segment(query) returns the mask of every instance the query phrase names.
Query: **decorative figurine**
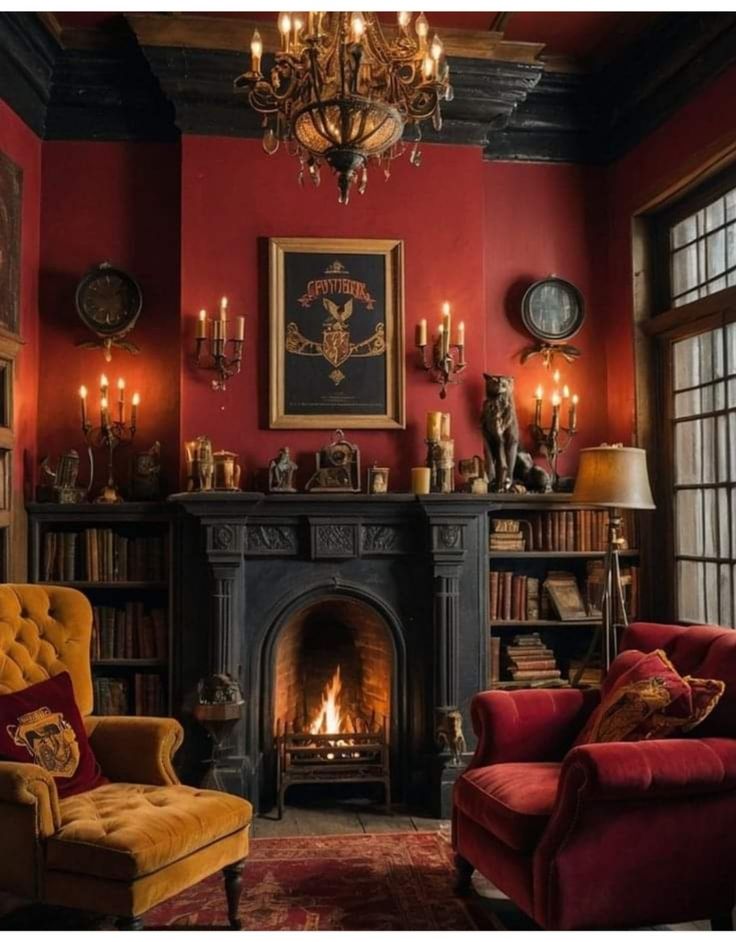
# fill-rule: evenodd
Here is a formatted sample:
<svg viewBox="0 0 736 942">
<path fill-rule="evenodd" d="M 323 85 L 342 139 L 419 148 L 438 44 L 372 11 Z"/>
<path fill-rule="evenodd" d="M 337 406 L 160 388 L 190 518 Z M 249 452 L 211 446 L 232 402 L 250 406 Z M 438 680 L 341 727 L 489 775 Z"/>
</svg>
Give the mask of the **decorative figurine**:
<svg viewBox="0 0 736 942">
<path fill-rule="evenodd" d="M 208 491 L 212 489 L 213 469 L 213 453 L 211 440 L 205 436 L 200 436 L 193 440 L 185 443 L 188 482 L 187 491 Z"/>
<path fill-rule="evenodd" d="M 272 493 L 295 493 L 296 489 L 293 484 L 294 478 L 299 466 L 291 460 L 289 447 L 284 446 L 279 451 L 277 456 L 269 462 L 268 477 L 268 490 Z"/>
<path fill-rule="evenodd" d="M 50 502 L 64 504 L 81 502 L 90 488 L 77 487 L 77 481 L 80 464 L 79 453 L 74 449 L 70 449 L 60 457 L 56 471 L 52 469 L 48 457 L 43 458 L 40 468 L 43 479 L 37 488 L 37 498 L 39 502 Z"/>
<path fill-rule="evenodd" d="M 480 456 L 476 455 L 468 459 L 461 459 L 458 464 L 459 473 L 464 483 L 464 488 L 467 492 L 477 494 L 486 494 L 488 491 L 488 478 L 485 470 L 483 461 Z"/>
<path fill-rule="evenodd" d="M 377 495 L 388 493 L 388 485 L 390 469 L 386 467 L 377 467 L 375 465 L 368 469 L 367 488 L 368 494 Z"/>
<path fill-rule="evenodd" d="M 486 468 L 491 488 L 494 492 L 502 492 L 511 489 L 519 442 L 519 429 L 514 400 L 514 377 L 507 376 L 484 374 L 486 386 L 486 396 L 482 408 L 481 425 L 484 441 Z"/>
<path fill-rule="evenodd" d="M 534 463 L 532 455 L 528 452 L 520 450 L 517 455 L 514 478 L 524 486 L 529 492 L 548 493 L 552 491 L 552 475 L 540 466 Z"/>
<path fill-rule="evenodd" d="M 160 443 L 156 440 L 149 450 L 135 455 L 133 462 L 132 485 L 132 497 L 137 500 L 159 500 L 161 495 L 160 480 L 160 460 L 161 448 Z"/>
<path fill-rule="evenodd" d="M 457 765 L 461 764 L 466 745 L 462 728 L 462 715 L 459 710 L 454 709 L 442 713 L 439 717 L 435 736 L 437 745 L 442 753 L 448 753 L 452 756 L 451 765 Z"/>
<path fill-rule="evenodd" d="M 305 488 L 309 492 L 360 493 L 360 452 L 358 447 L 345 439 L 342 430 L 337 429 L 334 434 L 332 441 L 316 454 L 316 469 Z"/>
</svg>

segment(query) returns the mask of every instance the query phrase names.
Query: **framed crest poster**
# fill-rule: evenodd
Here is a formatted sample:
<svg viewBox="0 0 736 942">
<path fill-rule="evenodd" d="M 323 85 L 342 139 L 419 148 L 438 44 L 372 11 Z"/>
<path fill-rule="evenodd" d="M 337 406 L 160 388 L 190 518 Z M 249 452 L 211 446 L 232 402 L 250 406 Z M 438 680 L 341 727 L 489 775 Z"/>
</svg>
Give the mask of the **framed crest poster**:
<svg viewBox="0 0 736 942">
<path fill-rule="evenodd" d="M 395 240 L 372 240 L 275 238 L 270 240 L 270 428 L 405 428 L 404 379 L 403 242 Z"/>
<path fill-rule="evenodd" d="M 14 333 L 18 331 L 19 315 L 21 217 L 22 171 L 8 157 L 0 152 L 0 326 Z"/>
</svg>

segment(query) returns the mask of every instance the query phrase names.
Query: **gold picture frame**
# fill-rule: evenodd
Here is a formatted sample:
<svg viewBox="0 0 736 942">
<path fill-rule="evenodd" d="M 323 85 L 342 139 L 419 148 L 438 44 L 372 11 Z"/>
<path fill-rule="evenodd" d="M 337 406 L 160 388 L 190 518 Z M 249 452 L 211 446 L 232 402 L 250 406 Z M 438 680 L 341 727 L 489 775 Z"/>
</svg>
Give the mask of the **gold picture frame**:
<svg viewBox="0 0 736 942">
<path fill-rule="evenodd" d="M 308 429 L 337 428 L 356 429 L 405 429 L 404 316 L 403 244 L 402 240 L 370 239 L 273 238 L 269 240 L 270 336 L 270 377 L 269 428 Z"/>
</svg>

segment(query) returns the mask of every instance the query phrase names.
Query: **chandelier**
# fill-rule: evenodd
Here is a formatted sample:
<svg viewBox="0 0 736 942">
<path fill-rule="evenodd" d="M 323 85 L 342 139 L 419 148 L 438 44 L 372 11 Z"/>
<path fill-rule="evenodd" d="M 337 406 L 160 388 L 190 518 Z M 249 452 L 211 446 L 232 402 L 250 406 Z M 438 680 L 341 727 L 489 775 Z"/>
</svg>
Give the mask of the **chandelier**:
<svg viewBox="0 0 736 942">
<path fill-rule="evenodd" d="M 404 153 L 408 137 L 411 165 L 420 166 L 421 122 L 431 118 L 436 131 L 441 128 L 440 101 L 453 98 L 442 44 L 437 34 L 429 41 L 429 23 L 423 12 L 413 20 L 412 12 L 397 13 L 397 25 L 389 37 L 373 12 L 280 13 L 277 22 L 282 43 L 268 77 L 261 72 L 263 44 L 257 28 L 251 40 L 251 70 L 234 80 L 235 89 L 246 93 L 249 105 L 263 116 L 263 147 L 267 154 L 274 154 L 283 142 L 289 153 L 299 159 L 298 180 L 303 183 L 307 175 L 314 185 L 319 185 L 321 167 L 326 163 L 337 176 L 340 203 L 347 203 L 352 185 L 358 179 L 358 193 L 365 193 L 369 163 L 379 166 L 388 180 L 392 160 Z"/>
</svg>

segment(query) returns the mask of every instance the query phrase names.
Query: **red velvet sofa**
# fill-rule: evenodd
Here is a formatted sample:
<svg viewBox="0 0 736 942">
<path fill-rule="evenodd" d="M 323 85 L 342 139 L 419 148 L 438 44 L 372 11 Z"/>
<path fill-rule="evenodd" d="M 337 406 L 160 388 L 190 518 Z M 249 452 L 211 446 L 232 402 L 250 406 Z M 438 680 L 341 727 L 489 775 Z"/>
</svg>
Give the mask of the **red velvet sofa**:
<svg viewBox="0 0 736 942">
<path fill-rule="evenodd" d="M 453 836 L 460 891 L 469 891 L 472 872 L 477 869 L 543 928 L 555 930 L 638 927 L 711 918 L 712 928 L 731 928 L 731 912 L 736 900 L 736 630 L 705 626 L 681 627 L 637 622 L 625 630 L 620 649 L 665 650 L 680 673 L 723 680 L 727 688 L 714 712 L 686 738 L 570 747 L 599 698 L 598 690 L 558 689 L 483 692 L 472 700 L 472 719 L 478 742 L 474 757 L 454 786 Z"/>
</svg>

